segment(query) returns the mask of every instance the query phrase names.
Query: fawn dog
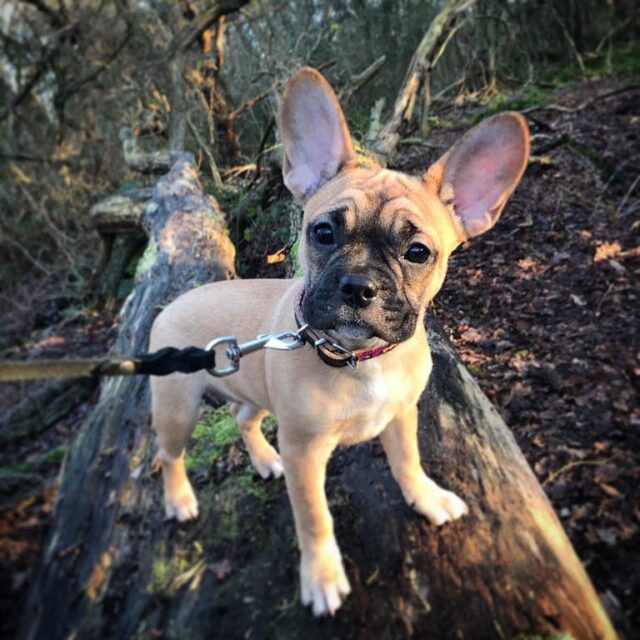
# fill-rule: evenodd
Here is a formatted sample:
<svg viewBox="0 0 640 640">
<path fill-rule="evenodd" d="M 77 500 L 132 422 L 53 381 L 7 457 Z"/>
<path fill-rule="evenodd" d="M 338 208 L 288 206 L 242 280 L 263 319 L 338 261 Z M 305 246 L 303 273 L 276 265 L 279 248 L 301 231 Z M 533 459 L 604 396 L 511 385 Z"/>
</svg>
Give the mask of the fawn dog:
<svg viewBox="0 0 640 640">
<path fill-rule="evenodd" d="M 320 73 L 305 67 L 290 79 L 282 99 L 280 114 L 284 183 L 304 208 L 299 255 L 303 277 L 295 279 L 234 280 L 205 285 L 181 296 L 160 313 L 151 331 L 150 348 L 203 346 L 214 336 L 232 333 L 240 340 L 286 331 L 304 323 L 310 345 L 290 353 L 263 350 L 244 360 L 237 374 L 217 379 L 205 372 L 152 379 L 152 422 L 157 434 L 167 516 L 183 521 L 197 517 L 198 505 L 184 467 L 185 446 L 197 420 L 202 394 L 211 390 L 229 402 L 252 463 L 261 477 L 284 475 L 293 511 L 301 556 L 301 599 L 316 615 L 333 614 L 350 591 L 324 490 L 327 461 L 336 447 L 380 437 L 393 475 L 409 505 L 436 525 L 462 517 L 468 510 L 462 499 L 431 481 L 421 466 L 417 440 L 417 402 L 427 383 L 432 365 L 423 319 L 426 306 L 442 286 L 451 252 L 469 238 L 492 228 L 526 168 L 529 152 L 529 131 L 522 115 L 502 112 L 473 128 L 419 178 L 384 169 L 359 167 L 343 113 L 333 90 Z M 277 416 L 279 453 L 265 440 L 260 424 L 268 411 Z"/>
</svg>

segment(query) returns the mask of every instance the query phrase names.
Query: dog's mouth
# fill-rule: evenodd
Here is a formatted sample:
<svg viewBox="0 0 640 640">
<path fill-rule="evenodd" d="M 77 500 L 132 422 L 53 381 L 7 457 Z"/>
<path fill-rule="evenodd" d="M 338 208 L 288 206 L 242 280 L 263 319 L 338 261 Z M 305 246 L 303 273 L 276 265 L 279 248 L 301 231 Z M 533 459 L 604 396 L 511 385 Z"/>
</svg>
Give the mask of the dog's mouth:
<svg viewBox="0 0 640 640">
<path fill-rule="evenodd" d="M 396 304 L 382 302 L 366 309 L 359 309 L 335 299 L 335 296 L 319 297 L 317 290 L 306 290 L 299 302 L 300 318 L 315 331 L 324 333 L 337 342 L 346 341 L 352 349 L 376 347 L 383 343 L 401 343 L 412 335 L 416 324 L 405 310 Z"/>
<path fill-rule="evenodd" d="M 361 340 L 367 340 L 378 337 L 374 335 L 373 330 L 365 326 L 353 324 L 348 324 L 338 323 L 335 328 L 327 331 L 330 336 L 336 339 Z"/>
<path fill-rule="evenodd" d="M 375 328 L 359 321 L 342 321 L 338 320 L 334 321 L 309 321 L 303 311 L 302 317 L 305 323 L 308 323 L 311 329 L 317 332 L 323 333 L 333 340 L 353 349 L 371 348 L 384 343 L 394 342 L 394 340 L 388 336 L 384 336 L 377 332 Z"/>
</svg>

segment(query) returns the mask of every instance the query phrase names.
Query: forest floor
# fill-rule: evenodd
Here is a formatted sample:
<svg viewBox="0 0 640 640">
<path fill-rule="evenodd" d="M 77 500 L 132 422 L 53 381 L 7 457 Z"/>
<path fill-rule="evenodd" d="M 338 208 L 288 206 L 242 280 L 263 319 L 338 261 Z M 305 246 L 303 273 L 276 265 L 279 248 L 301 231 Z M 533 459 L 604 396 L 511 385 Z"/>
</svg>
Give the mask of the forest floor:
<svg viewBox="0 0 640 640">
<path fill-rule="evenodd" d="M 630 77 L 612 77 L 583 83 L 554 96 L 555 108 L 538 108 L 527 113 L 533 135 L 532 162 L 496 230 L 460 249 L 452 258 L 446 283 L 433 308 L 466 364 L 506 420 L 553 503 L 617 627 L 630 636 L 640 628 L 640 413 L 638 398 L 640 346 L 638 339 L 638 276 L 640 272 L 640 88 L 628 88 Z M 11 635 L 50 523 L 57 475 L 66 446 L 92 408 L 97 393 L 86 392 L 87 398 L 39 436 L 14 440 L 0 449 L 0 638 Z M 90 355 L 106 352 L 116 332 L 114 314 L 92 311 L 57 321 L 28 337 L 8 355 L 26 357 L 56 357 L 67 354 Z M 414 173 L 425 171 L 479 115 L 467 105 L 446 111 L 447 128 L 434 129 L 426 141 L 403 145 L 396 167 Z M 5 415 L 16 399 L 37 391 L 36 384 L 0 388 L 0 405 Z M 279 249 L 278 240 L 257 239 L 240 252 L 239 261 L 253 259 L 258 241 L 272 253 Z M 260 275 L 281 275 L 282 265 L 258 269 Z"/>
</svg>

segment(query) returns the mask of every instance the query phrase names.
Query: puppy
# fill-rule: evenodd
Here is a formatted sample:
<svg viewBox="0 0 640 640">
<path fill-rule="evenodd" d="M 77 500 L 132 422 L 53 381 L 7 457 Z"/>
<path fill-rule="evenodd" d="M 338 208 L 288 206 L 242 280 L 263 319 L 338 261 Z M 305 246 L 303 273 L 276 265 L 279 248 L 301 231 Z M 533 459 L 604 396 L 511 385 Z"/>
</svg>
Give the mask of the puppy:
<svg viewBox="0 0 640 640">
<path fill-rule="evenodd" d="M 276 334 L 306 323 L 309 346 L 290 352 L 263 350 L 243 359 L 238 373 L 218 379 L 205 372 L 152 379 L 152 421 L 156 432 L 163 475 L 166 515 L 184 521 L 198 516 L 198 503 L 185 471 L 184 448 L 196 422 L 203 393 L 210 390 L 229 400 L 253 466 L 262 477 L 284 475 L 293 510 L 301 557 L 300 574 L 302 603 L 311 606 L 315 615 L 333 614 L 350 591 L 324 490 L 326 465 L 335 448 L 380 436 L 392 473 L 409 505 L 437 526 L 467 514 L 466 503 L 428 478 L 421 465 L 417 441 L 417 402 L 426 385 L 432 364 L 423 319 L 426 306 L 442 286 L 451 252 L 463 242 L 493 227 L 528 164 L 529 136 L 524 117 L 514 113 L 500 113 L 472 129 L 420 177 L 383 169 L 359 168 L 343 113 L 331 87 L 319 73 L 307 67 L 293 75 L 282 98 L 280 123 L 284 154 L 283 170 L 285 185 L 304 206 L 299 256 L 304 277 L 290 280 L 237 280 L 209 284 L 182 295 L 159 315 L 151 331 L 150 348 L 204 346 L 214 337 L 232 334 L 241 342 L 262 334 Z M 270 412 L 277 416 L 279 453 L 268 443 L 261 431 L 261 421 Z"/>
</svg>

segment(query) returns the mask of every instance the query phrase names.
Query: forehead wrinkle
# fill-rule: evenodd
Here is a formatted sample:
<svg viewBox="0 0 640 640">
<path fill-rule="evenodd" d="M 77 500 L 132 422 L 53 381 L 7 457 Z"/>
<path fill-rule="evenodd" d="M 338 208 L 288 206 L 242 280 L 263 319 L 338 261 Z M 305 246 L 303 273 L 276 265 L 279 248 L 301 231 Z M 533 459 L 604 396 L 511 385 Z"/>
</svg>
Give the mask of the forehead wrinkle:
<svg viewBox="0 0 640 640">
<path fill-rule="evenodd" d="M 416 229 L 418 234 L 421 234 L 427 237 L 432 249 L 440 244 L 440 237 L 438 229 L 426 219 L 422 210 L 411 198 L 400 197 L 393 200 L 399 201 L 394 211 L 385 209 L 385 213 L 387 213 L 392 221 L 391 228 L 392 232 L 398 235 L 402 234 L 402 226 L 409 221 Z M 390 202 L 389 206 L 394 203 Z"/>
</svg>

